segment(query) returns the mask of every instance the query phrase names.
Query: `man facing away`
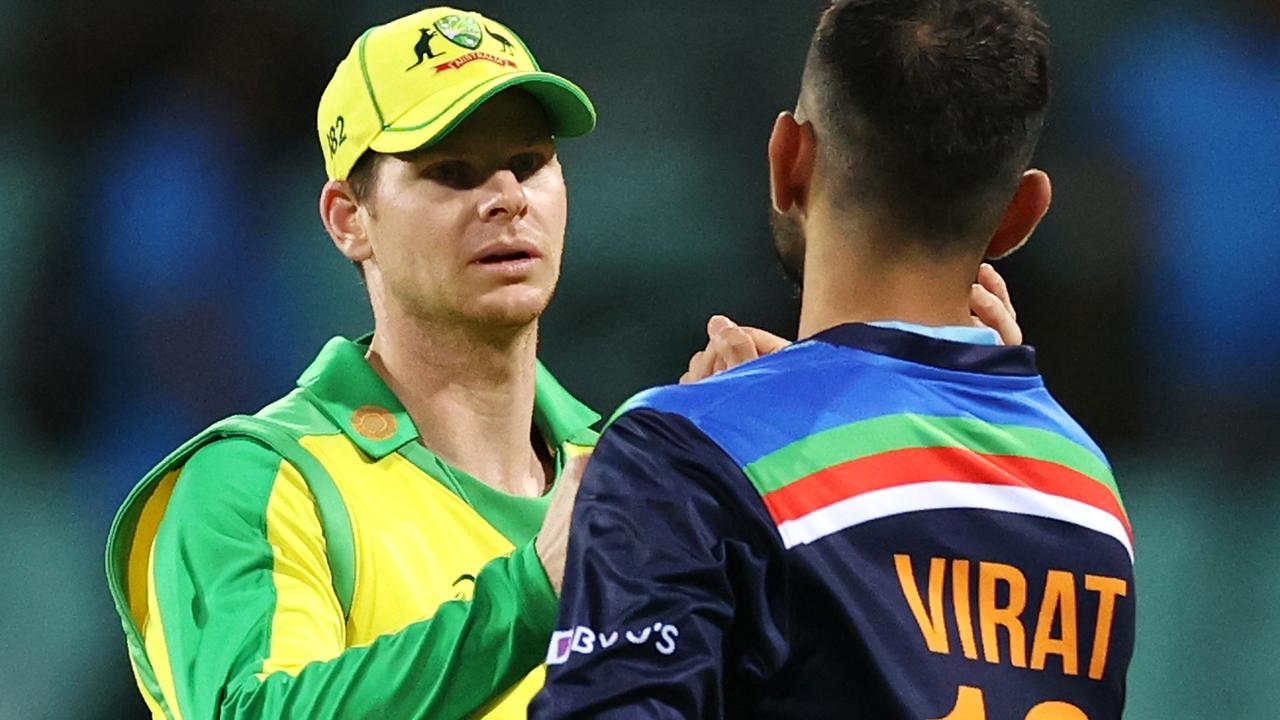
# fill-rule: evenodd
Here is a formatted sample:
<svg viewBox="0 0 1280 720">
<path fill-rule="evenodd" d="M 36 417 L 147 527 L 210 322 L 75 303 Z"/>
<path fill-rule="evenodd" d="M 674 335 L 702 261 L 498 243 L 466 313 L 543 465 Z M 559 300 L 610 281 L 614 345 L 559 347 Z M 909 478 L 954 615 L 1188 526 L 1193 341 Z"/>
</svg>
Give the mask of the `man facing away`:
<svg viewBox="0 0 1280 720">
<path fill-rule="evenodd" d="M 625 405 L 606 429 L 585 473 L 573 517 L 559 623 L 548 652 L 548 683 L 531 708 L 534 718 L 862 718 L 916 720 L 1100 720 L 1120 717 L 1134 633 L 1133 538 L 1107 462 L 1098 447 L 1045 390 L 1030 348 L 997 346 L 992 331 L 972 327 L 965 298 L 982 257 L 1005 255 L 1023 243 L 1050 205 L 1050 180 L 1028 165 L 1044 120 L 1049 88 L 1044 25 L 1026 0 L 837 0 L 824 12 L 812 41 L 796 111 L 779 116 L 768 144 L 776 242 L 782 262 L 804 285 L 798 344 L 701 382 L 644 392 Z"/>
<path fill-rule="evenodd" d="M 156 718 L 521 718 L 542 677 L 541 663 L 554 620 L 575 479 L 567 460 L 591 447 L 597 415 L 568 394 L 536 360 L 537 325 L 557 282 L 568 210 L 554 139 L 584 134 L 594 126 L 594 110 L 580 89 L 563 78 L 543 72 L 509 28 L 472 12 L 432 7 L 367 31 L 339 65 L 319 104 L 317 128 L 329 179 L 320 197 L 320 214 L 335 245 L 365 276 L 376 332 L 358 341 L 334 338 L 299 379 L 297 390 L 253 416 L 220 421 L 159 464 L 124 503 L 108 543 L 108 573 L 140 689 Z M 780 341 L 720 320 L 690 380 L 766 349 Z M 989 292 L 974 286 L 975 313 L 1017 342 L 1012 313 Z M 429 62 L 419 63 L 424 37 L 431 47 Z"/>
</svg>

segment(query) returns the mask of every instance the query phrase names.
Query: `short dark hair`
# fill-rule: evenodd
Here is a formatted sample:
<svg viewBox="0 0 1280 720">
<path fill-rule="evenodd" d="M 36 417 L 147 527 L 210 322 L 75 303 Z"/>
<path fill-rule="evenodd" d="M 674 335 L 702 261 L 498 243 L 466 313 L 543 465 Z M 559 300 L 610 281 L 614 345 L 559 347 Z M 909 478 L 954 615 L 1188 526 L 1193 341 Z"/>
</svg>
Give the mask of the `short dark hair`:
<svg viewBox="0 0 1280 720">
<path fill-rule="evenodd" d="M 937 249 L 982 230 L 991 230 L 1029 162 L 1041 132 L 1049 97 L 1047 27 L 1029 0 L 835 0 L 821 17 L 811 45 L 805 72 L 805 90 L 812 97 L 815 119 L 827 132 L 824 160 L 834 167 L 838 193 L 856 202 L 871 201 Z"/>
<path fill-rule="evenodd" d="M 365 203 L 371 197 L 376 180 L 377 165 L 382 154 L 372 151 L 365 151 L 357 160 L 348 173 L 347 181 L 357 202 Z"/>
</svg>

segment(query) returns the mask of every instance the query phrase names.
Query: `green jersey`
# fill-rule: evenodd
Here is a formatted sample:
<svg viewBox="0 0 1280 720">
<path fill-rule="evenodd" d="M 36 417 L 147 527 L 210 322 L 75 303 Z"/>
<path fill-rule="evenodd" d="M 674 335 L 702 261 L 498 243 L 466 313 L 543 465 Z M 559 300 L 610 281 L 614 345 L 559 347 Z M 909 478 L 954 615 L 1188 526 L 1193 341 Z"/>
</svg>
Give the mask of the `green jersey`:
<svg viewBox="0 0 1280 720">
<path fill-rule="evenodd" d="M 169 456 L 134 489 L 117 516 L 108 544 L 108 575 L 140 689 L 156 718 L 464 717 L 524 718 L 527 704 L 542 682 L 541 664 L 556 615 L 556 599 L 532 545 L 550 499 L 519 497 L 499 492 L 441 460 L 419 442 L 419 433 L 403 407 L 365 360 L 366 345 L 339 338 L 330 341 L 290 394 L 254 415 L 221 421 Z M 570 456 L 590 449 L 598 415 L 572 398 L 540 364 L 537 369 L 534 424 L 555 458 L 557 474 Z"/>
</svg>

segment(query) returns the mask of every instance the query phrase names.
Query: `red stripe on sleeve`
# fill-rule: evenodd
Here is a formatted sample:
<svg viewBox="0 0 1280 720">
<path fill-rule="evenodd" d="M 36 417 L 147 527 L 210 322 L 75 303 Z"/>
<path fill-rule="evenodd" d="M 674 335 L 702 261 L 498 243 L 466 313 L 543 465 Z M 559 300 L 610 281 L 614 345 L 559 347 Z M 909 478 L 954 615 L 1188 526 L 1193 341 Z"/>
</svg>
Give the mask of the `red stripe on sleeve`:
<svg viewBox="0 0 1280 720">
<path fill-rule="evenodd" d="M 890 451 L 832 466 L 802 478 L 764 496 L 766 505 L 776 524 L 796 519 L 816 510 L 867 492 L 922 482 L 944 481 L 1024 487 L 1085 503 L 1103 510 L 1118 518 L 1132 541 L 1133 533 L 1127 517 L 1111 490 L 1095 479 L 1059 464 L 1020 456 L 980 454 L 964 448 L 945 447 L 941 448 L 912 448 Z"/>
</svg>

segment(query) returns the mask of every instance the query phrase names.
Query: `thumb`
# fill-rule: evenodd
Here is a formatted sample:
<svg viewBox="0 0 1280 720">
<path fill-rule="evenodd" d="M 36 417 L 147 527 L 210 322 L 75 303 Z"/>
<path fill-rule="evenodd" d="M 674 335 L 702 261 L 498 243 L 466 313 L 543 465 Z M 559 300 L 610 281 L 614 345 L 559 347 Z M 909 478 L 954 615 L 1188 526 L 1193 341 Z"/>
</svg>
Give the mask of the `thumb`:
<svg viewBox="0 0 1280 720">
<path fill-rule="evenodd" d="M 590 452 L 571 456 L 566 462 L 562 472 L 561 479 L 568 479 L 571 483 L 576 484 L 580 481 L 584 473 L 590 458 Z"/>
</svg>

